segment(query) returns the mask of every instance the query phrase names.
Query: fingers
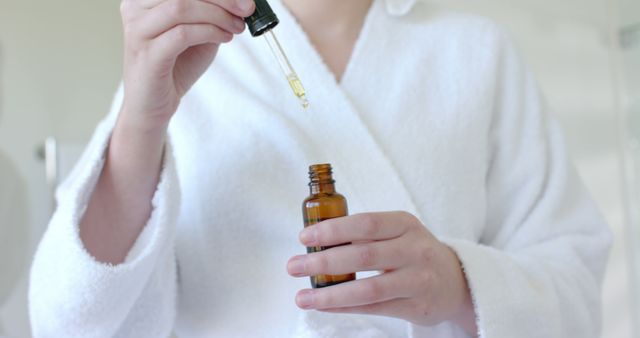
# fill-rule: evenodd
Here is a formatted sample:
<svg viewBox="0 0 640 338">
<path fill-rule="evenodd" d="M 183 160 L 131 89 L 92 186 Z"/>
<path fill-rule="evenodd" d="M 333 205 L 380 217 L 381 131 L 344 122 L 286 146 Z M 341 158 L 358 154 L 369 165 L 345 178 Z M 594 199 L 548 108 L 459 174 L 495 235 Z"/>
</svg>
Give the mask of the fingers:
<svg viewBox="0 0 640 338">
<path fill-rule="evenodd" d="M 242 18 L 251 16 L 255 10 L 255 4 L 254 0 L 199 0 L 213 4 L 217 5 L 225 9 L 231 13 Z"/>
<path fill-rule="evenodd" d="M 376 303 L 350 307 L 341 307 L 325 309 L 320 309 L 320 311 L 334 313 L 342 313 L 363 314 L 376 315 L 401 318 L 409 318 L 415 314 L 408 309 L 416 309 L 417 307 L 410 299 L 402 298 L 398 298 L 390 300 Z M 420 311 L 424 316 L 428 316 L 428 310 Z"/>
<path fill-rule="evenodd" d="M 142 39 L 152 39 L 181 24 L 209 24 L 214 25 L 230 33 L 241 33 L 244 29 L 245 25 L 244 21 L 240 18 L 231 14 L 223 8 L 200 1 L 169 0 L 148 11 L 144 16 L 142 16 L 135 22 L 136 32 Z"/>
<path fill-rule="evenodd" d="M 363 244 L 354 244 L 336 247 L 320 252 L 304 255 L 294 257 L 288 262 L 287 267 L 289 274 L 297 277 L 319 275 L 325 274 L 332 275 L 338 275 L 361 271 L 390 270 L 396 269 L 408 263 L 406 255 L 403 252 L 403 242 L 399 239 L 383 241 Z"/>
<path fill-rule="evenodd" d="M 205 44 L 219 44 L 231 41 L 234 33 L 238 33 L 244 30 L 245 25 L 242 19 L 232 14 L 225 9 L 213 3 L 215 1 L 230 7 L 232 2 L 228 0 L 167 0 L 159 1 L 156 6 L 150 9 L 141 9 L 141 0 L 124 0 L 121 7 L 125 32 L 125 60 L 136 58 L 140 55 L 151 59 L 153 65 L 163 69 L 163 72 L 169 71 L 173 66 L 178 55 L 179 55 L 190 47 Z M 124 62 L 131 65 L 135 62 Z M 154 5 L 147 1 L 146 5 Z"/>
<path fill-rule="evenodd" d="M 364 241 L 386 240 L 399 237 L 406 233 L 412 227 L 420 222 L 411 214 L 404 212 L 384 212 L 382 213 L 366 213 L 327 220 L 306 228 L 300 233 L 300 239 L 302 243 L 309 247 L 316 246 L 328 246 L 351 242 Z"/>
<path fill-rule="evenodd" d="M 154 40 L 154 48 L 157 48 L 159 53 L 154 53 L 159 57 L 168 57 L 170 60 L 175 58 L 187 49 L 192 46 L 200 45 L 208 43 L 222 43 L 231 41 L 233 37 L 232 34 L 219 28 L 219 27 L 207 24 L 183 24 L 175 27 L 166 32 Z"/>
<path fill-rule="evenodd" d="M 195 0 L 216 5 L 225 9 L 231 13 L 239 17 L 247 17 L 254 13 L 255 8 L 255 4 L 253 0 Z M 143 9 L 151 9 L 161 5 L 163 3 L 168 1 L 166 0 L 122 0 L 125 2 L 134 2 Z"/>
<path fill-rule="evenodd" d="M 408 279 L 405 273 L 398 271 L 364 279 L 344 283 L 325 288 L 301 290 L 296 296 L 296 302 L 299 307 L 305 309 L 327 309 L 349 307 L 354 307 L 408 297 L 409 295 L 403 292 L 408 289 L 405 285 Z"/>
</svg>

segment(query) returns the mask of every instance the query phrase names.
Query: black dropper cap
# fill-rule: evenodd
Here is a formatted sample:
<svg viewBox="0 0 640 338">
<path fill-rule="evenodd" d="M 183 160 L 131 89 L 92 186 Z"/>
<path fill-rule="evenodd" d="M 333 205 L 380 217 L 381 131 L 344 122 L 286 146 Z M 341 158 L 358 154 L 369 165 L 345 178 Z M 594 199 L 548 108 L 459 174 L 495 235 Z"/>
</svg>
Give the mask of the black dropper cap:
<svg viewBox="0 0 640 338">
<path fill-rule="evenodd" d="M 266 0 L 254 0 L 255 4 L 255 12 L 250 16 L 244 19 L 247 25 L 252 36 L 256 37 L 261 35 L 278 25 L 279 20 Z"/>
</svg>

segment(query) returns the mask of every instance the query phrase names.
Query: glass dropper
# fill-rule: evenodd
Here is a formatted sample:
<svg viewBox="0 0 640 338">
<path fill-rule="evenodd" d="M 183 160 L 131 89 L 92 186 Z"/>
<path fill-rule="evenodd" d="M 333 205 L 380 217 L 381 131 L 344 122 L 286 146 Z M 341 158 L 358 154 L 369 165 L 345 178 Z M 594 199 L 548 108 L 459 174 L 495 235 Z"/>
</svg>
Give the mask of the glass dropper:
<svg viewBox="0 0 640 338">
<path fill-rule="evenodd" d="M 256 37 L 261 35 L 265 37 L 269 46 L 277 60 L 294 94 L 298 98 L 305 109 L 310 105 L 307 99 L 305 90 L 297 74 L 294 70 L 272 29 L 279 24 L 279 20 L 271 8 L 266 0 L 254 0 L 256 7 L 255 11 L 250 17 L 244 18 L 247 25 L 252 36 Z"/>
<path fill-rule="evenodd" d="M 298 98 L 305 109 L 309 106 L 309 102 L 306 96 L 305 90 L 297 74 L 291 65 L 278 40 L 272 29 L 263 34 L 263 35 L 277 60 L 294 94 Z"/>
</svg>

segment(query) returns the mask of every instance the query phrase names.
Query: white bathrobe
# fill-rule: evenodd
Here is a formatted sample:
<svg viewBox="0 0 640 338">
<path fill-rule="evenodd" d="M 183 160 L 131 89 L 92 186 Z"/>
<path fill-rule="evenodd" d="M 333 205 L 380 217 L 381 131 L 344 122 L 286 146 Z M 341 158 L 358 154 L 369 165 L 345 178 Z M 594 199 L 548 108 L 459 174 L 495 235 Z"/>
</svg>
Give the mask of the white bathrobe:
<svg viewBox="0 0 640 338">
<path fill-rule="evenodd" d="M 535 83 L 501 30 L 486 19 L 448 12 L 422 2 L 378 0 L 373 4 L 342 81 L 338 84 L 290 13 L 277 1 L 270 1 L 282 22 L 275 30 L 308 91 L 311 109 L 302 111 L 264 41 L 245 34 L 221 48 L 215 62 L 184 98 L 171 124 L 161 179 L 153 200 L 154 212 L 125 262 L 114 267 L 99 263 L 88 254 L 78 236 L 78 225 L 102 167 L 106 147 L 123 94 L 117 95 L 112 114 L 101 123 L 78 166 L 58 192 L 59 207 L 39 247 L 31 270 L 30 311 L 35 337 L 165 337 L 173 330 L 181 337 L 468 337 L 460 328 L 448 322 L 432 327 L 417 326 L 398 319 L 370 316 L 326 314 L 299 310 L 293 301 L 296 291 L 309 286 L 308 278 L 293 279 L 285 271 L 288 258 L 306 251 L 296 238 L 302 227 L 301 201 L 307 196 L 308 164 L 332 162 L 338 191 L 347 197 L 351 213 L 402 210 L 413 213 L 441 240 L 458 253 L 471 288 L 481 338 L 597 337 L 600 319 L 600 288 L 611 235 L 569 162 L 558 125 L 548 115 Z"/>
</svg>

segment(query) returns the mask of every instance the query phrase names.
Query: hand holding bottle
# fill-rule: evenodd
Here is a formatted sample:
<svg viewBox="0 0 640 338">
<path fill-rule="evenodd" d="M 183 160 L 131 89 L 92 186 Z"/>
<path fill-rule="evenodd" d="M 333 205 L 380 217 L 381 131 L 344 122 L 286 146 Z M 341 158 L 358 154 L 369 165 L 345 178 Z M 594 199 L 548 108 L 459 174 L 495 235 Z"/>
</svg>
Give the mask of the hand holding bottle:
<svg viewBox="0 0 640 338">
<path fill-rule="evenodd" d="M 417 218 L 407 212 L 385 212 L 360 214 L 327 220 L 305 228 L 300 234 L 300 240 L 306 247 L 329 246 L 344 243 L 354 243 L 323 251 L 294 257 L 289 260 L 287 268 L 290 275 L 297 277 L 319 275 L 338 275 L 356 271 L 384 271 L 380 275 L 323 288 L 302 290 L 297 293 L 296 302 L 302 309 L 314 309 L 329 312 L 370 314 L 400 318 L 419 325 L 434 325 L 447 320 L 455 321 L 472 334 L 476 333 L 474 312 L 466 280 L 457 256 L 451 248 L 437 240 Z"/>
</svg>

